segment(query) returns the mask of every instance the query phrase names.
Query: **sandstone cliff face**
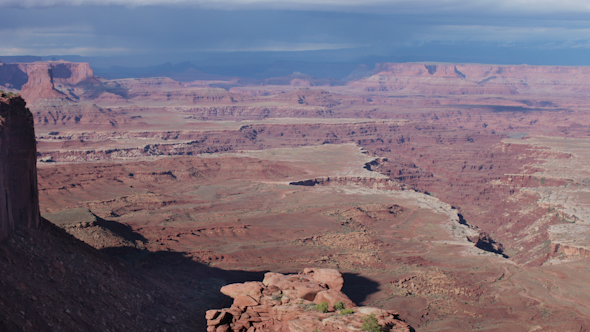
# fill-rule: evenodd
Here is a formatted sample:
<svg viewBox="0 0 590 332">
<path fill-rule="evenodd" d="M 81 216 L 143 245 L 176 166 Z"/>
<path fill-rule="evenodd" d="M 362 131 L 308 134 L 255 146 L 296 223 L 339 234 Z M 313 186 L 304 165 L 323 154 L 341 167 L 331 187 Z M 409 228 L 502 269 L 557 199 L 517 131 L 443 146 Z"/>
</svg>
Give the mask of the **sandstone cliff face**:
<svg viewBox="0 0 590 332">
<path fill-rule="evenodd" d="M 7 90 L 13 89 L 20 90 L 25 83 L 29 80 L 27 74 L 20 69 L 19 66 L 12 64 L 6 64 L 0 63 L 0 88 Z"/>
<path fill-rule="evenodd" d="M 590 250 L 582 247 L 578 247 L 567 245 L 563 245 L 559 243 L 551 243 L 550 252 L 552 257 L 557 257 L 561 255 L 565 256 L 567 258 L 578 258 L 576 257 L 590 258 Z"/>
<path fill-rule="evenodd" d="M 86 83 L 95 83 L 99 82 L 94 77 L 94 73 L 89 64 L 87 63 L 78 63 L 63 61 L 49 61 L 45 62 L 24 63 L 14 64 L 31 78 L 30 76 L 33 71 L 40 69 L 51 72 L 56 84 L 76 86 L 75 85 Z"/>
<path fill-rule="evenodd" d="M 44 62 L 5 64 L 0 63 L 0 85 L 10 89 L 21 90 L 21 94 L 30 103 L 45 99 L 75 99 L 75 96 L 66 95 L 65 93 L 58 90 L 56 86 L 74 87 L 91 85 L 99 83 L 88 63 L 75 63 L 63 61 L 50 61 Z"/>
<path fill-rule="evenodd" d="M 55 62 L 48 62 L 48 64 L 52 70 L 56 83 L 61 84 L 74 86 L 80 84 L 94 84 L 99 82 L 94 76 L 94 72 L 93 71 L 88 63 L 77 63 L 62 61 Z"/>
<path fill-rule="evenodd" d="M 40 99 L 65 99 L 68 97 L 61 92 L 55 89 L 52 70 L 48 68 L 34 68 L 27 73 L 29 78 L 26 84 L 22 86 L 21 93 L 23 97 L 30 101 L 36 101 Z"/>
<path fill-rule="evenodd" d="M 26 109 L 24 100 L 20 97 L 6 98 L 0 98 L 0 240 L 4 239 L 14 231 L 15 227 L 22 227 L 37 228 L 39 224 L 39 206 L 37 186 L 36 157 L 36 145 L 32 114 Z"/>
</svg>

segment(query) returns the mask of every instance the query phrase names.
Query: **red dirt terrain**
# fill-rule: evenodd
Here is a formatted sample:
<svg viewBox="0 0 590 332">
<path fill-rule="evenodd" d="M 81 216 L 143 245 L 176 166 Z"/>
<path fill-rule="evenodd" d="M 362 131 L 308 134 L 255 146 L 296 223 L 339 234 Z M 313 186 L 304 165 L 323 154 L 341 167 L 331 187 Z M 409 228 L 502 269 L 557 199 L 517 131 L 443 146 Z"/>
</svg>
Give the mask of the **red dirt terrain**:
<svg viewBox="0 0 590 332">
<path fill-rule="evenodd" d="M 28 65 L 0 65 L 0 83 L 21 88 L 35 119 L 39 165 L 39 198 L 42 215 L 85 243 L 117 257 L 139 271 L 148 267 L 157 272 L 165 270 L 149 260 L 150 253 L 171 252 L 186 258 L 177 269 L 191 262 L 218 269 L 220 280 L 236 280 L 229 271 L 250 271 L 261 282 L 264 270 L 293 274 L 309 266 L 340 269 L 346 281 L 343 291 L 354 303 L 395 311 L 415 329 L 429 331 L 583 331 L 590 328 L 590 289 L 585 277 L 590 249 L 590 200 L 588 196 L 590 112 L 586 68 L 417 63 L 409 64 L 380 64 L 370 74 L 339 85 L 315 84 L 307 77 L 283 78 L 255 84 L 248 80 L 179 82 L 166 78 L 106 80 L 93 77 L 87 65 L 53 62 Z"/>
</svg>

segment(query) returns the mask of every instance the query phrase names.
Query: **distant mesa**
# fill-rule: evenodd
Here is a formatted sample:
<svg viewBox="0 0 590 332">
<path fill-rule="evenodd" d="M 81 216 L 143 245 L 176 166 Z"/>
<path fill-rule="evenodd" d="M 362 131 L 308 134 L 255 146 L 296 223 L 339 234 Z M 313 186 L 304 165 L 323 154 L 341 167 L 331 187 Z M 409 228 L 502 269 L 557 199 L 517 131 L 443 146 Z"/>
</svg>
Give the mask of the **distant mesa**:
<svg viewBox="0 0 590 332">
<path fill-rule="evenodd" d="M 590 67 L 542 66 L 510 65 L 461 64 L 403 63 L 379 63 L 369 75 L 349 82 L 348 86 L 366 89 L 368 91 L 404 91 L 418 93 L 441 95 L 508 95 L 546 92 L 552 94 L 559 93 L 578 94 L 590 92 L 590 84 L 586 79 L 590 73 Z"/>
<path fill-rule="evenodd" d="M 79 87 L 100 84 L 100 81 L 94 77 L 94 73 L 88 63 L 77 63 L 62 61 L 48 61 L 44 62 L 0 64 L 0 86 L 9 87 L 16 90 L 20 90 L 20 94 L 26 99 L 28 103 L 32 103 L 42 100 L 75 100 L 77 97 L 59 90 L 55 87 Z"/>
<path fill-rule="evenodd" d="M 186 103 L 234 103 L 252 99 L 257 93 L 247 89 L 237 93 L 231 88 L 262 86 L 281 86 L 300 87 L 277 96 L 279 100 L 293 101 L 305 106 L 337 107 L 343 102 L 333 91 L 328 92 L 313 87 L 343 86 L 358 92 L 384 92 L 451 96 L 458 95 L 513 95 L 535 93 L 577 95 L 590 93 L 590 84 L 586 79 L 590 73 L 590 67 L 578 67 L 426 63 L 378 63 L 372 71 L 365 67 L 360 67 L 343 80 L 320 78 L 297 72 L 286 76 L 263 79 L 228 77 L 206 74 L 191 68 L 167 78 L 148 78 L 107 80 L 95 77 L 89 64 L 63 61 L 45 61 L 26 63 L 0 63 L 0 87 L 6 91 L 19 92 L 30 105 L 43 103 L 55 105 L 57 100 L 66 103 L 84 101 L 112 104 L 124 104 L 130 101 L 180 101 Z"/>
</svg>

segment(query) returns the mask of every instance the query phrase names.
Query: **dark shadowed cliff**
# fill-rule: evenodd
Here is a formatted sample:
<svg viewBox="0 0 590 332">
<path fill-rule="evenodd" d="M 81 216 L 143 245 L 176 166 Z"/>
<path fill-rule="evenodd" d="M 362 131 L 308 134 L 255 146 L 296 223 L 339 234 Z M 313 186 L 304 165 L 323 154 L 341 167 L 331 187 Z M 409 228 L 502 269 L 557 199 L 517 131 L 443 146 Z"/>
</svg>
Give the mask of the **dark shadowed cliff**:
<svg viewBox="0 0 590 332">
<path fill-rule="evenodd" d="M 32 114 L 26 109 L 24 100 L 20 97 L 4 98 L 0 97 L 0 240 L 5 238 L 13 232 L 16 227 L 22 227 L 37 228 L 39 224 L 39 204 L 37 186 L 36 157 L 36 148 Z"/>
</svg>

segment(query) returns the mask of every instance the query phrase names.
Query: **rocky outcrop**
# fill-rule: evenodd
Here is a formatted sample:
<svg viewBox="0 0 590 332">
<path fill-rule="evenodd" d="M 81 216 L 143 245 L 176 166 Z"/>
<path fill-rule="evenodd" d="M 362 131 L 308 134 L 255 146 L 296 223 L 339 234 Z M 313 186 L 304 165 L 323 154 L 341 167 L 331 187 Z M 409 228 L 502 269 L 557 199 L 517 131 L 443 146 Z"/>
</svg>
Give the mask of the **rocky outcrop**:
<svg viewBox="0 0 590 332">
<path fill-rule="evenodd" d="M 76 99 L 76 95 L 68 95 L 55 87 L 85 87 L 101 83 L 94 77 L 94 73 L 88 63 L 76 63 L 64 61 L 49 61 L 44 62 L 4 64 L 0 63 L 0 85 L 10 89 L 21 90 L 21 95 L 30 103 L 47 99 L 51 100 L 60 99 Z"/>
<path fill-rule="evenodd" d="M 21 93 L 23 97 L 32 102 L 42 99 L 66 99 L 67 96 L 55 88 L 52 70 L 43 66 L 34 67 L 27 73 L 29 78 L 27 83 L 22 86 Z"/>
<path fill-rule="evenodd" d="M 503 255 L 504 249 L 503 245 L 493 240 L 490 235 L 486 232 L 481 232 L 476 236 L 467 236 L 467 238 L 470 242 L 474 243 L 476 247 L 485 251 L 491 252 Z"/>
<path fill-rule="evenodd" d="M 222 287 L 221 292 L 233 298 L 234 302 L 230 308 L 218 310 L 211 310 L 206 313 L 208 332 L 233 331 L 245 331 L 249 332 L 262 331 L 306 332 L 313 331 L 359 331 L 367 320 L 374 320 L 387 331 L 410 331 L 410 327 L 404 322 L 399 320 L 397 312 L 368 307 L 358 307 L 341 291 L 344 281 L 342 275 L 335 269 L 318 269 L 306 268 L 302 273 L 289 275 L 268 272 L 262 282 L 248 282 L 241 284 L 233 284 Z"/>
<path fill-rule="evenodd" d="M 558 243 L 551 243 L 550 249 L 550 253 L 552 257 L 572 258 L 590 258 L 590 249 L 586 248 L 569 245 L 565 245 Z"/>
<path fill-rule="evenodd" d="M 380 177 L 323 177 L 321 178 L 304 180 L 300 181 L 290 182 L 290 185 L 310 186 L 321 185 L 355 185 L 369 188 L 387 190 L 401 190 L 403 187 L 398 183 L 388 178 Z"/>
<path fill-rule="evenodd" d="M 33 118 L 22 98 L 17 96 L 10 98 L 0 98 L 0 240 L 5 238 L 13 232 L 16 227 L 22 227 L 37 228 L 39 224 L 39 206 L 37 186 L 36 157 L 36 148 Z"/>
<path fill-rule="evenodd" d="M 52 61 L 47 63 L 51 69 L 55 80 L 57 84 L 70 85 L 70 86 L 85 85 L 90 85 L 100 83 L 94 76 L 94 72 L 88 63 L 79 63 L 63 61 Z"/>
<path fill-rule="evenodd" d="M 277 99 L 282 100 L 288 100 L 296 103 L 300 105 L 315 106 L 329 107 L 333 107 L 338 106 L 341 102 L 337 96 L 324 90 L 318 89 L 300 88 L 277 96 Z"/>
<path fill-rule="evenodd" d="M 94 72 L 93 71 L 88 63 L 80 63 L 64 61 L 43 61 L 45 62 L 24 63 L 12 64 L 15 65 L 28 75 L 30 81 L 33 71 L 40 69 L 50 71 L 56 84 L 63 85 L 74 86 L 84 84 L 95 84 L 99 82 L 94 76 Z"/>
</svg>

